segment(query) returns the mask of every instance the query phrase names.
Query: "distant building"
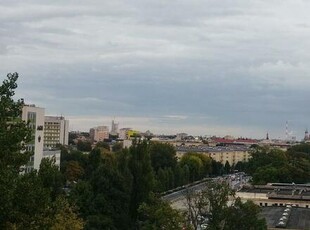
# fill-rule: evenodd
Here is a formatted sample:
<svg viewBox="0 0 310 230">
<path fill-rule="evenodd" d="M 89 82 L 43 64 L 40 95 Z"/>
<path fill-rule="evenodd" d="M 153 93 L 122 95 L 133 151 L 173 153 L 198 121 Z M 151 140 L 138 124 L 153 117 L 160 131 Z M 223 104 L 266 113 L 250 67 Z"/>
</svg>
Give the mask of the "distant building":
<svg viewBox="0 0 310 230">
<path fill-rule="evenodd" d="M 35 105 L 24 105 L 22 109 L 22 120 L 29 122 L 29 126 L 33 131 L 33 139 L 27 145 L 27 150 L 35 153 L 30 158 L 29 162 L 25 166 L 25 173 L 29 172 L 33 170 L 39 170 L 42 158 L 50 158 L 55 157 L 55 165 L 60 166 L 60 159 L 61 151 L 53 149 L 58 143 L 63 144 L 68 144 L 68 121 L 61 117 L 57 117 L 45 116 L 45 108 L 36 107 Z"/>
<path fill-rule="evenodd" d="M 127 133 L 127 139 L 135 138 L 136 137 L 140 136 L 140 132 L 135 130 L 128 130 Z"/>
<path fill-rule="evenodd" d="M 45 110 L 46 109 L 37 107 L 34 105 L 24 105 L 22 109 L 22 119 L 25 121 L 29 121 L 29 125 L 32 130 L 33 130 L 33 139 L 31 142 L 27 144 L 27 149 L 28 151 L 32 151 L 34 154 L 30 159 L 26 166 L 25 167 L 25 171 L 28 172 L 32 171 L 33 169 L 38 170 L 42 159 L 43 158 L 44 128 L 44 118 Z"/>
<path fill-rule="evenodd" d="M 119 131 L 119 138 L 123 140 L 127 139 L 127 133 L 129 130 L 133 130 L 130 128 L 121 128 Z"/>
<path fill-rule="evenodd" d="M 149 139 L 153 137 L 154 135 L 151 131 L 147 130 L 146 132 L 142 133 L 141 132 L 141 136 L 142 136 Z"/>
<path fill-rule="evenodd" d="M 223 164 L 225 164 L 227 160 L 231 166 L 234 165 L 235 165 L 239 162 L 246 162 L 249 160 L 250 156 L 248 149 L 244 148 L 231 148 L 229 149 L 220 149 L 210 150 L 209 155 L 212 159 Z"/>
<path fill-rule="evenodd" d="M 110 134 L 114 136 L 117 136 L 119 132 L 118 128 L 119 124 L 117 122 L 116 124 L 114 120 L 112 120 L 111 129 L 111 130 Z"/>
<path fill-rule="evenodd" d="M 210 146 L 223 145 L 227 146 L 240 145 L 250 146 L 258 143 L 258 140 L 247 138 L 242 138 L 232 139 L 232 136 L 225 136 L 224 138 L 214 137 L 208 140 L 208 142 Z"/>
<path fill-rule="evenodd" d="M 90 135 L 90 137 L 91 141 L 95 142 L 104 141 L 105 139 L 109 139 L 109 130 L 108 126 L 100 126 L 92 128 L 91 128 L 89 133 Z"/>
<path fill-rule="evenodd" d="M 249 148 L 245 146 L 232 146 L 228 147 L 222 146 L 213 147 L 203 146 L 177 146 L 176 149 L 177 157 L 180 158 L 186 153 L 189 152 L 195 152 L 205 154 L 210 157 L 214 160 L 223 164 L 223 165 L 228 161 L 230 165 L 234 165 L 238 163 L 239 162 L 246 162 L 249 160 L 250 156 L 249 152 Z"/>
<path fill-rule="evenodd" d="M 308 129 L 306 129 L 304 139 L 305 142 L 309 142 L 310 141 L 310 137 L 308 131 Z"/>
<path fill-rule="evenodd" d="M 176 134 L 176 140 L 180 140 L 179 141 L 184 139 L 189 135 L 186 133 L 180 133 Z"/>
<path fill-rule="evenodd" d="M 47 148 L 55 148 L 57 144 L 68 145 L 69 131 L 68 133 L 69 125 L 69 121 L 67 120 L 62 116 L 45 116 L 44 131 L 44 147 Z"/>
</svg>

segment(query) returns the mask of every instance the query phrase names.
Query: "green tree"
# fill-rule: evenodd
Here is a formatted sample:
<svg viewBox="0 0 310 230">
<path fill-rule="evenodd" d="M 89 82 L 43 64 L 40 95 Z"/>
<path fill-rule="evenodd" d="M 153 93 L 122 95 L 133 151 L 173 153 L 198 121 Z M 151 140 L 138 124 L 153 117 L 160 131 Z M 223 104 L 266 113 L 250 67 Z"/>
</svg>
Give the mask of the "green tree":
<svg viewBox="0 0 310 230">
<path fill-rule="evenodd" d="M 107 142 L 99 141 L 101 142 L 97 142 L 96 145 L 97 148 L 102 148 L 108 151 L 110 151 L 110 146 Z"/>
<path fill-rule="evenodd" d="M 0 87 L 0 98 L 1 96 L 0 105 L 0 170 L 11 169 L 19 172 L 22 166 L 26 164 L 29 160 L 29 158 L 32 153 L 24 150 L 26 150 L 26 143 L 31 142 L 32 136 L 31 129 L 28 127 L 26 122 L 22 121 L 21 117 L 22 113 L 23 102 L 22 100 L 14 101 L 12 97 L 15 95 L 15 90 L 17 87 L 18 73 L 8 74 L 6 79 Z"/>
<path fill-rule="evenodd" d="M 73 150 L 69 148 L 61 147 L 61 153 L 60 170 L 64 177 L 65 181 L 76 181 L 83 178 L 87 176 L 87 172 L 89 165 L 89 156 L 92 154 L 85 154 L 81 151 Z"/>
<path fill-rule="evenodd" d="M 94 195 L 90 181 L 82 180 L 75 184 L 70 192 L 69 196 L 70 202 L 76 204 L 79 210 L 79 213 L 84 220 L 87 220 L 88 217 L 93 214 L 92 204 Z"/>
<path fill-rule="evenodd" d="M 306 183 L 310 182 L 310 159 L 309 148 L 308 144 L 300 144 L 302 145 L 297 145 L 291 148 L 286 152 L 282 151 L 278 149 L 257 147 L 253 149 L 251 153 L 252 157 L 246 165 L 247 172 L 253 176 L 253 183 L 263 184 L 271 182 L 302 183 Z"/>
<path fill-rule="evenodd" d="M 199 226 L 201 223 L 201 217 L 207 217 L 208 229 L 213 230 L 240 230 L 262 230 L 267 229 L 266 220 L 259 217 L 260 207 L 249 201 L 242 203 L 240 198 L 235 198 L 234 193 L 226 183 L 219 183 L 210 181 L 203 190 L 199 192 L 193 191 L 189 189 L 186 194 L 187 215 L 195 230 L 196 229 L 200 229 Z"/>
<path fill-rule="evenodd" d="M 167 203 L 156 197 L 152 194 L 148 203 L 142 203 L 139 208 L 138 213 L 139 211 L 139 224 L 141 230 L 156 230 L 160 229 L 179 230 L 183 227 L 186 221 L 183 215 L 178 211 L 174 209 Z"/>
<path fill-rule="evenodd" d="M 225 174 L 229 174 L 231 171 L 231 167 L 229 162 L 227 161 L 226 160 L 224 167 L 224 172 Z"/>
<path fill-rule="evenodd" d="M 92 178 L 91 183 L 93 190 L 94 197 L 93 202 L 93 206 L 97 212 L 108 217 L 112 220 L 115 229 L 126 229 L 130 224 L 129 212 L 130 188 L 126 187 L 125 179 L 119 172 L 113 155 L 108 155 L 104 157 L 104 163 L 97 169 Z"/>
<path fill-rule="evenodd" d="M 20 100 L 15 102 L 12 98 L 17 85 L 18 73 L 8 74 L 7 78 L 0 87 L 0 184 L 0 229 L 49 229 L 58 210 L 54 206 L 56 197 L 59 192 L 60 183 L 59 176 L 56 172 L 54 165 L 50 162 L 43 159 L 39 173 L 35 171 L 25 174 L 21 174 L 20 172 L 24 165 L 29 161 L 29 157 L 32 153 L 26 151 L 26 144 L 32 140 L 32 135 L 31 130 L 27 123 L 21 120 L 23 102 Z"/>
<path fill-rule="evenodd" d="M 190 181 L 192 182 L 201 178 L 202 176 L 201 177 L 203 170 L 203 163 L 201 159 L 197 156 L 187 153 L 181 158 L 180 163 L 181 167 L 183 167 L 187 166 L 189 170 L 190 177 Z"/>
<path fill-rule="evenodd" d="M 69 161 L 66 166 L 65 177 L 67 180 L 71 182 L 76 181 L 81 178 L 84 174 L 84 169 L 80 166 L 79 162 L 75 161 Z"/>
<path fill-rule="evenodd" d="M 238 170 L 240 172 L 245 172 L 246 171 L 247 163 L 245 162 L 238 161 L 235 166 L 235 170 Z"/>
<path fill-rule="evenodd" d="M 151 142 L 150 147 L 150 153 L 152 166 L 155 172 L 157 172 L 160 168 L 164 169 L 165 168 L 169 168 L 173 169 L 176 167 L 177 163 L 176 151 L 174 147 L 170 144 L 157 142 Z"/>
<path fill-rule="evenodd" d="M 200 176 L 204 177 L 210 174 L 208 173 L 211 173 L 212 167 L 212 157 L 211 159 L 208 155 L 200 153 L 190 153 L 193 155 L 199 157 L 202 162 L 203 166 L 202 171 L 202 175 Z"/>
<path fill-rule="evenodd" d="M 99 167 L 102 162 L 102 154 L 100 149 L 98 148 L 94 148 L 88 155 L 87 168 L 86 166 L 85 173 L 86 175 L 84 176 L 88 179 L 89 179 L 94 171 Z"/>
<path fill-rule="evenodd" d="M 297 152 L 306 153 L 310 154 L 310 144 L 308 143 L 300 143 L 302 144 L 292 146 L 288 151 L 291 152 Z"/>
<path fill-rule="evenodd" d="M 180 186 L 184 184 L 185 184 L 184 179 L 184 170 L 178 163 L 174 170 L 174 174 L 175 178 L 174 177 L 175 185 L 176 187 Z"/>
<path fill-rule="evenodd" d="M 50 222 L 50 230 L 82 230 L 84 225 L 84 223 L 82 219 L 77 216 L 74 209 L 68 202 L 64 197 L 58 197 L 55 203 L 53 204 L 52 208 L 54 211 L 53 219 Z"/>
<path fill-rule="evenodd" d="M 212 169 L 212 159 L 208 156 L 204 154 L 192 152 L 187 152 L 189 153 L 184 154 L 181 159 L 179 164 L 182 168 L 186 165 L 188 166 L 190 174 L 190 181 L 192 182 L 196 180 L 202 179 L 204 177 L 208 176 Z"/>
<path fill-rule="evenodd" d="M 194 227 L 194 229 L 198 229 L 199 221 L 199 216 L 208 216 L 209 218 L 208 224 L 210 229 L 215 229 L 213 230 L 221 229 L 224 225 L 228 207 L 227 204 L 230 196 L 234 196 L 234 193 L 229 187 L 226 183 L 218 183 L 210 181 L 202 191 L 198 193 L 192 190 L 187 190 L 186 197 L 187 212 L 189 220 L 190 220 Z"/>
<path fill-rule="evenodd" d="M 101 159 L 98 166 L 94 167 L 94 170 L 86 181 L 79 181 L 70 194 L 72 200 L 76 202 L 77 206 L 80 208 L 81 214 L 84 218 L 86 220 L 85 229 L 127 229 L 131 224 L 129 212 L 130 196 L 131 186 L 129 186 L 125 176 L 119 171 L 119 168 L 117 158 L 115 154 L 105 153 L 100 155 Z"/>
<path fill-rule="evenodd" d="M 11 212 L 11 216 L 7 219 L 7 223 L 13 224 L 16 229 L 42 229 L 48 222 L 52 217 L 50 214 L 49 209 L 51 203 L 50 192 L 49 188 L 44 188 L 40 179 L 35 171 L 18 177 L 15 182 L 16 188 L 11 195 L 12 195 L 12 200 L 9 201 L 12 203 Z M 6 230 L 6 227 L 2 228 Z"/>
<path fill-rule="evenodd" d="M 123 144 L 121 142 L 117 142 L 113 144 L 112 149 L 113 152 L 120 152 L 123 148 Z"/>
<path fill-rule="evenodd" d="M 142 203 L 147 201 L 149 194 L 154 188 L 155 182 L 153 170 L 151 164 L 149 149 L 149 142 L 145 141 L 133 141 L 133 145 L 129 149 L 130 158 L 129 163 L 129 168 L 131 172 L 132 176 L 132 188 L 131 195 L 130 212 L 133 220 L 137 220 L 138 208 Z"/>
<path fill-rule="evenodd" d="M 169 179 L 167 174 L 166 171 L 160 168 L 158 171 L 157 176 L 158 181 L 157 181 L 158 183 L 157 188 L 160 192 L 165 191 L 166 191 L 168 190 L 168 186 L 169 182 L 168 181 Z"/>
<path fill-rule="evenodd" d="M 211 166 L 212 164 L 212 175 L 217 175 L 215 176 L 222 175 L 224 173 L 224 169 L 222 163 L 216 161 L 212 159 Z"/>
<path fill-rule="evenodd" d="M 83 141 L 79 140 L 77 143 L 77 148 L 79 151 L 86 152 L 90 152 L 92 150 L 91 143 L 88 141 Z"/>
<path fill-rule="evenodd" d="M 264 218 L 260 218 L 259 214 L 260 212 L 260 207 L 256 205 L 251 201 L 246 201 L 244 204 L 239 197 L 235 200 L 234 205 L 233 205 L 228 208 L 226 220 L 224 230 L 260 230 L 267 229 L 267 226 L 266 221 Z"/>
<path fill-rule="evenodd" d="M 63 188 L 64 180 L 63 176 L 61 173 L 58 168 L 59 167 L 55 165 L 56 158 L 55 160 L 55 157 L 51 159 L 43 158 L 41 162 L 40 167 L 38 174 L 38 175 L 41 180 L 44 187 L 49 189 L 50 191 L 51 196 L 52 200 L 55 200 L 58 195 L 63 194 L 62 186 Z"/>
<path fill-rule="evenodd" d="M 16 211 L 13 204 L 14 198 L 14 194 L 17 189 L 17 185 L 19 180 L 19 174 L 21 167 L 27 163 L 32 153 L 27 151 L 26 150 L 26 143 L 30 141 L 32 137 L 31 129 L 28 127 L 26 122 L 22 121 L 21 116 L 22 114 L 23 100 L 14 101 L 13 98 L 17 85 L 18 73 L 8 74 L 6 81 L 5 79 L 0 87 L 0 166 L 0 229 L 7 229 L 12 220 L 12 216 Z"/>
<path fill-rule="evenodd" d="M 269 182 L 279 182 L 278 172 L 277 168 L 273 167 L 269 165 L 262 167 L 256 170 L 256 171 L 253 175 L 253 183 L 256 184 L 265 184 Z"/>
<path fill-rule="evenodd" d="M 188 165 L 185 164 L 182 168 L 183 182 L 183 184 L 186 184 L 190 183 L 190 170 L 188 166 Z"/>
</svg>

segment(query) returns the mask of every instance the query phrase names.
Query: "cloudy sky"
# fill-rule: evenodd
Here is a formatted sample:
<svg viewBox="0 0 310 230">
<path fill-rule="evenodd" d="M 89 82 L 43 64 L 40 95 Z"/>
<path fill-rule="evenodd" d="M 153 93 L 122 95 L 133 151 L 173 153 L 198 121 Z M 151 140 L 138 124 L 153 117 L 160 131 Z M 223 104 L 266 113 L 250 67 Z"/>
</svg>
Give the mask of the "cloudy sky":
<svg viewBox="0 0 310 230">
<path fill-rule="evenodd" d="M 120 123 L 120 127 L 131 127 L 144 131 L 148 129 L 156 133 L 169 133 L 184 132 L 203 135 L 230 135 L 263 138 L 268 130 L 272 138 L 285 138 L 285 122 L 289 121 L 289 132 L 299 138 L 303 136 L 304 130 L 310 126 L 310 1 L 302 0 L 169 0 L 94 0 L 82 1 L 0 0 L 0 68 L 1 80 L 10 72 L 16 72 L 20 74 L 17 96 L 46 109 L 46 115 L 64 115 L 70 119 L 71 130 L 87 130 L 92 126 L 109 125 L 114 116 Z"/>
</svg>

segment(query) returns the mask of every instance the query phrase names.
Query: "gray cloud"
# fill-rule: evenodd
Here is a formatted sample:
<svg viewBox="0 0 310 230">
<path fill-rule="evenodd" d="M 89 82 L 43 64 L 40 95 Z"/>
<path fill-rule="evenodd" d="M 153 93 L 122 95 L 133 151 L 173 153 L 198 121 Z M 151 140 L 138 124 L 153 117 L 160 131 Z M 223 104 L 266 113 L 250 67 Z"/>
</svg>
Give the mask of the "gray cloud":
<svg viewBox="0 0 310 230">
<path fill-rule="evenodd" d="M 64 114 L 75 119 L 74 129 L 85 129 L 85 122 L 79 126 L 77 121 L 93 117 L 130 117 L 140 129 L 153 129 L 160 132 L 187 130 L 196 134 L 229 134 L 258 137 L 263 137 L 267 131 L 275 137 L 284 137 L 285 120 L 289 120 L 292 131 L 299 137 L 309 124 L 308 117 L 310 110 L 308 104 L 310 80 L 310 57 L 308 52 L 310 45 L 309 2 L 300 0 L 232 1 L 203 0 L 185 1 L 125 1 L 121 0 L 109 1 L 14 1 L 2 0 L 0 8 L 0 71 L 3 78 L 7 72 L 20 72 L 18 96 L 46 108 L 50 114 Z"/>
</svg>

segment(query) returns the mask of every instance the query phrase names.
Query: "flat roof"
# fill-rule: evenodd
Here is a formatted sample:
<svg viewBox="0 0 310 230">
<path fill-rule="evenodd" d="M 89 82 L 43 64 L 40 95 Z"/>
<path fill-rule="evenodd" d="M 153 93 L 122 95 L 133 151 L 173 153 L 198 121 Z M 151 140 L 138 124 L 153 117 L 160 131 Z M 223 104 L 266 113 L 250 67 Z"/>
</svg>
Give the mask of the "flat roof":
<svg viewBox="0 0 310 230">
<path fill-rule="evenodd" d="M 302 208 L 292 207 L 291 215 L 290 215 L 286 229 L 310 229 L 310 209 L 308 208 Z M 282 215 L 285 209 L 285 207 L 263 207 L 262 206 L 260 215 L 264 217 L 266 219 L 267 225 L 270 228 L 275 228 L 275 227 Z"/>
</svg>

